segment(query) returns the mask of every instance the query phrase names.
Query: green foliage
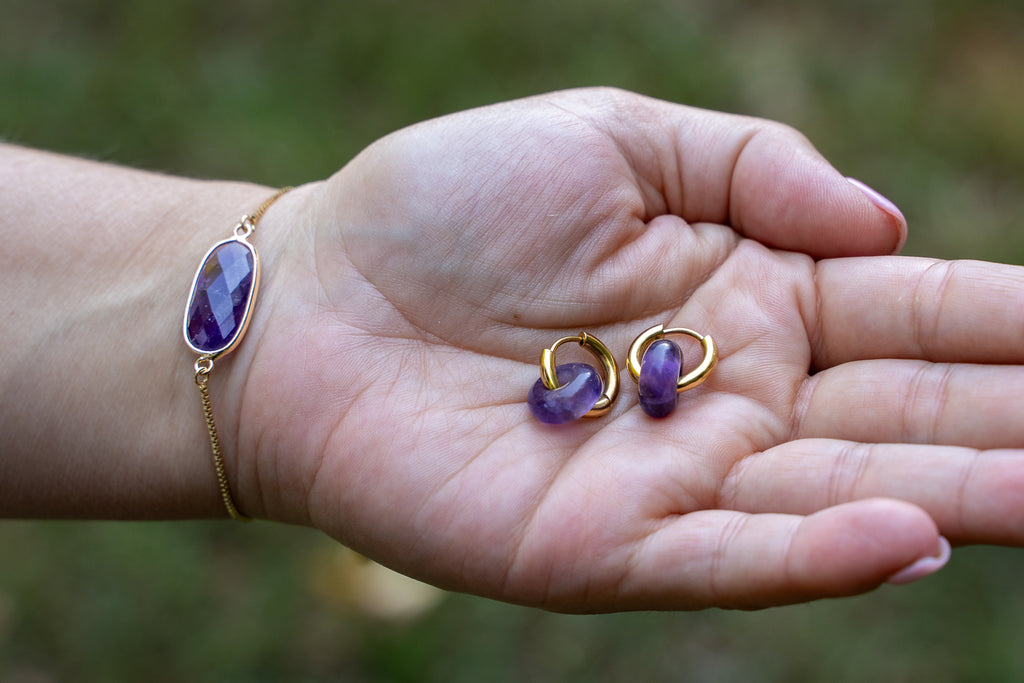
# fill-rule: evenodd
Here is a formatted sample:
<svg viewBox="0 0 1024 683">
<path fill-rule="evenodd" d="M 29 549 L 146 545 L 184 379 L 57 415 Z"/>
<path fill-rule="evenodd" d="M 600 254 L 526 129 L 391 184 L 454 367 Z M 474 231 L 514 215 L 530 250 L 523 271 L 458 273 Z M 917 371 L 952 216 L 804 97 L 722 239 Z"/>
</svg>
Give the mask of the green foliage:
<svg viewBox="0 0 1024 683">
<path fill-rule="evenodd" d="M 681 102 L 782 120 L 804 131 L 839 168 L 879 189 L 902 207 L 911 225 L 910 253 L 1024 262 L 1024 124 L 1024 6 L 1011 0 L 859 1 L 744 3 L 733 0 L 565 0 L 300 2 L 167 0 L 161 3 L 0 1 L 0 137 L 23 144 L 200 177 L 234 177 L 280 186 L 325 177 L 377 137 L 426 117 L 553 89 L 596 84 L 614 85 Z M 410 623 L 381 623 L 323 594 L 314 578 L 329 542 L 316 534 L 267 524 L 90 524 L 3 522 L 0 530 L 0 681 L 564 681 L 1023 680 L 1024 558 L 1018 550 L 958 549 L 949 568 L 919 584 L 858 598 L 755 613 L 635 614 L 573 618 L 456 595 Z"/>
</svg>

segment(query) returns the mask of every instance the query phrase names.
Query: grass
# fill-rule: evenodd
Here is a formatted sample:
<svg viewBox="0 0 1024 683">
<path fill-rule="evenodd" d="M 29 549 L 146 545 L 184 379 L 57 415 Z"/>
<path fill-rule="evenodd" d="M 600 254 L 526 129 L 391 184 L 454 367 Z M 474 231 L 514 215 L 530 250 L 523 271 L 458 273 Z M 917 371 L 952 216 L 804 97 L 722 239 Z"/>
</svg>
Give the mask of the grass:
<svg viewBox="0 0 1024 683">
<path fill-rule="evenodd" d="M 1024 263 L 1024 125 L 1023 6 L 1010 0 L 860 1 L 741 3 L 731 0 L 634 0 L 360 2 L 39 2 L 0 0 L 0 136 L 24 144 L 194 176 L 243 178 L 280 186 L 327 176 L 374 139 L 398 127 L 463 108 L 564 87 L 607 83 L 699 106 L 779 119 L 804 131 L 841 170 L 878 188 L 902 207 L 912 227 L 907 253 Z M 568 681 L 1021 680 L 1024 553 L 996 548 L 958 549 L 949 568 L 918 584 L 857 598 L 751 613 L 631 614 L 590 617 L 561 616 L 454 594 L 412 622 L 381 622 L 319 588 L 333 544 L 316 533 L 275 525 L 8 522 L 0 526 L 0 681 Z"/>
</svg>

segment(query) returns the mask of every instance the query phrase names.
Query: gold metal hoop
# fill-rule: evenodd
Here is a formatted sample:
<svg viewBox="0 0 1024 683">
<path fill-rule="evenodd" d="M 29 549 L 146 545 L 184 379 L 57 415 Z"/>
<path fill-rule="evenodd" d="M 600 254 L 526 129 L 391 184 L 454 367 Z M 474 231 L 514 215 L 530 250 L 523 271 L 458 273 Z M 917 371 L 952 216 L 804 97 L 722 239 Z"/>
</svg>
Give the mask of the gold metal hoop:
<svg viewBox="0 0 1024 683">
<path fill-rule="evenodd" d="M 545 387 L 551 391 L 560 388 L 557 378 L 554 356 L 558 347 L 565 343 L 576 342 L 581 346 L 586 349 L 600 361 L 604 372 L 603 392 L 591 410 L 586 413 L 583 417 L 599 417 L 610 411 L 619 392 L 619 368 L 613 355 L 605 345 L 595 337 L 585 332 L 580 332 L 579 335 L 564 337 L 558 340 L 549 348 L 544 349 L 541 354 L 540 365 L 540 376 Z"/>
<path fill-rule="evenodd" d="M 660 324 L 650 328 L 639 335 L 630 346 L 627 362 L 627 369 L 634 382 L 639 382 L 640 368 L 643 356 L 649 346 L 655 341 L 660 339 L 669 334 L 682 334 L 692 337 L 700 342 L 704 352 L 704 356 L 700 364 L 692 371 L 680 377 L 677 383 L 677 394 L 693 388 L 704 382 L 717 363 L 718 354 L 716 345 L 711 335 L 702 335 L 692 330 L 684 328 L 672 328 L 666 329 Z"/>
</svg>

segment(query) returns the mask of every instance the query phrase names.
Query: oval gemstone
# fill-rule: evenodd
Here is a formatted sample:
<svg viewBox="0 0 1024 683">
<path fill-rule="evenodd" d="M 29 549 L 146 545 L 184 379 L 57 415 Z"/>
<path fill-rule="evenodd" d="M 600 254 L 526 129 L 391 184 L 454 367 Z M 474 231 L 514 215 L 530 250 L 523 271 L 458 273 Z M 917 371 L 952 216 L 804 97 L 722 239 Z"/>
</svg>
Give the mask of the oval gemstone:
<svg viewBox="0 0 1024 683">
<path fill-rule="evenodd" d="M 675 409 L 678 394 L 677 385 L 682 365 L 682 353 L 677 344 L 670 340 L 661 339 L 652 343 L 647 349 L 642 360 L 639 376 L 639 401 L 642 408 L 650 417 L 665 417 Z"/>
<path fill-rule="evenodd" d="M 232 239 L 217 244 L 209 252 L 200 267 L 195 278 L 185 317 L 185 338 L 189 345 L 198 352 L 205 354 L 216 354 L 229 350 L 239 339 L 246 326 L 248 313 L 254 297 L 258 263 L 254 248 L 245 241 Z"/>
<path fill-rule="evenodd" d="M 558 389 L 552 390 L 546 388 L 542 380 L 538 379 L 529 392 L 527 403 L 532 413 L 539 421 L 549 424 L 562 424 L 578 419 L 587 413 L 596 403 L 602 392 L 602 381 L 597 371 L 590 365 L 583 363 L 569 363 L 556 366 L 556 376 L 560 385 Z"/>
</svg>

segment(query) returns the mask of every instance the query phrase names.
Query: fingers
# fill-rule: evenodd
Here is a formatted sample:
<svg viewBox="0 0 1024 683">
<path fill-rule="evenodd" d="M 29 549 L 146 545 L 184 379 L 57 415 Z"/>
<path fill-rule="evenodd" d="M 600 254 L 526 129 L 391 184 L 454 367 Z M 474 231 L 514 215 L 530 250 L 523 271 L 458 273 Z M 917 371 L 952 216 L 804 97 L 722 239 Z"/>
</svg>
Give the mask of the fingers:
<svg viewBox="0 0 1024 683">
<path fill-rule="evenodd" d="M 750 457 L 737 464 L 722 485 L 720 498 L 723 506 L 752 513 L 769 511 L 803 515 L 845 502 L 878 497 L 901 499 L 920 507 L 934 520 L 942 534 L 954 542 L 1024 545 L 1024 450 L 1000 450 L 980 451 L 968 448 L 903 444 L 869 444 L 827 439 L 807 439 L 787 443 Z"/>
<path fill-rule="evenodd" d="M 933 521 L 919 508 L 900 501 L 875 499 L 844 504 L 804 517 L 782 514 L 748 514 L 724 511 L 695 512 L 675 519 L 650 536 L 634 560 L 627 578 L 620 585 L 620 600 L 658 609 L 715 606 L 749 608 L 800 602 L 818 598 L 850 595 L 870 591 L 891 577 L 905 581 L 921 577 L 941 567 L 948 552 Z"/>
<path fill-rule="evenodd" d="M 1024 420 L 1019 419 L 1024 410 L 1024 367 L 958 364 L 936 364 L 923 361 L 879 360 L 846 363 L 826 370 L 807 380 L 803 401 L 799 404 L 794 438 L 824 437 L 865 442 L 935 444 L 987 448 L 1024 447 Z"/>
<path fill-rule="evenodd" d="M 809 333 L 815 341 L 814 368 L 825 368 L 853 360 L 873 358 L 920 358 L 933 361 L 983 363 L 1024 363 L 1024 267 L 969 261 L 941 261 L 917 258 L 893 257 L 887 258 L 829 260 L 817 263 L 818 311 L 817 328 Z"/>
<path fill-rule="evenodd" d="M 562 94 L 593 108 L 584 114 L 608 130 L 628 157 L 644 191 L 649 218 L 669 212 L 692 222 L 726 223 L 742 234 L 776 248 L 805 252 L 817 257 L 886 254 L 898 250 L 905 239 L 906 223 L 896 206 L 860 182 L 849 182 L 816 151 L 806 138 L 789 127 L 772 122 L 699 110 L 618 91 L 598 90 Z"/>
<path fill-rule="evenodd" d="M 904 217 L 895 205 L 862 183 L 844 178 L 807 143 L 789 131 L 766 127 L 753 134 L 737 158 L 731 179 L 730 224 L 740 232 L 771 247 L 808 253 L 818 258 L 828 257 L 889 254 L 899 251 L 906 239 L 907 227 Z"/>
</svg>

